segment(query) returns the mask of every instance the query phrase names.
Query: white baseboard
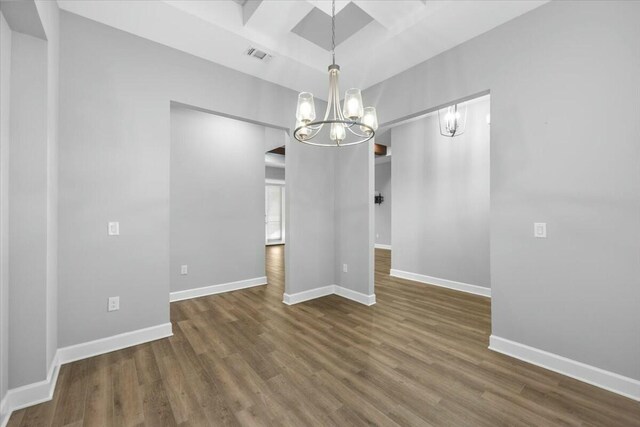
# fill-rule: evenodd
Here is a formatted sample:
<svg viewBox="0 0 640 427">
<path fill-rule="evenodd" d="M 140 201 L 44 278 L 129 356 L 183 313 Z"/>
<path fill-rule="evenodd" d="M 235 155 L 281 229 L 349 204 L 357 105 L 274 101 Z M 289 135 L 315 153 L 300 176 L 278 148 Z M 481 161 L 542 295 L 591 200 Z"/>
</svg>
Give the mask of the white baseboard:
<svg viewBox="0 0 640 427">
<path fill-rule="evenodd" d="M 331 285 L 323 287 L 317 288 L 293 294 L 289 294 L 285 293 L 283 296 L 283 302 L 288 305 L 292 305 L 313 299 L 329 295 L 334 294 L 335 290 L 335 285 Z"/>
<path fill-rule="evenodd" d="M 489 349 L 524 361 L 601 388 L 635 400 L 640 402 L 640 381 L 627 377 L 558 355 L 503 338 L 491 335 Z"/>
<path fill-rule="evenodd" d="M 375 247 L 375 248 L 380 249 L 390 250 L 392 249 L 391 245 L 381 244 L 377 244 L 376 242 Z"/>
<path fill-rule="evenodd" d="M 376 303 L 376 298 L 375 294 L 368 295 L 358 292 L 336 285 L 334 293 L 340 296 L 360 303 L 365 305 L 370 306 Z"/>
<path fill-rule="evenodd" d="M 260 277 L 221 284 L 180 291 L 170 292 L 170 302 L 178 301 L 205 296 L 253 287 L 267 284 L 267 280 L 266 276 Z"/>
<path fill-rule="evenodd" d="M 172 323 L 167 323 L 88 342 L 58 349 L 51 363 L 46 379 L 35 383 L 29 384 L 9 390 L 0 405 L 0 427 L 5 427 L 13 411 L 48 401 L 52 399 L 61 365 L 75 361 L 122 349 L 128 347 L 172 336 Z"/>
<path fill-rule="evenodd" d="M 11 415 L 11 413 L 6 411 L 7 405 L 7 397 L 6 392 L 5 394 L 0 401 L 0 427 L 6 427 L 6 426 Z"/>
<path fill-rule="evenodd" d="M 58 349 L 58 358 L 60 364 L 64 364 L 133 346 L 167 337 L 172 336 L 172 327 L 171 322 L 159 325 L 120 334 L 113 336 L 66 347 Z"/>
<path fill-rule="evenodd" d="M 368 306 L 375 304 L 376 301 L 375 294 L 369 295 L 361 293 L 336 285 L 329 285 L 327 286 L 313 289 L 293 294 L 284 294 L 283 299 L 284 304 L 291 305 L 318 298 L 334 294 Z"/>
<path fill-rule="evenodd" d="M 34 405 L 51 400 L 55 389 L 60 367 L 58 353 L 56 353 L 49 367 L 46 379 L 33 383 L 8 390 L 2 405 L 2 413 L 4 417 L 0 425 L 4 427 L 11 416 L 12 412 Z"/>
<path fill-rule="evenodd" d="M 485 287 L 444 279 L 399 270 L 391 269 L 390 272 L 391 276 L 437 286 L 456 290 L 482 296 L 487 297 L 491 297 L 491 289 Z"/>
</svg>

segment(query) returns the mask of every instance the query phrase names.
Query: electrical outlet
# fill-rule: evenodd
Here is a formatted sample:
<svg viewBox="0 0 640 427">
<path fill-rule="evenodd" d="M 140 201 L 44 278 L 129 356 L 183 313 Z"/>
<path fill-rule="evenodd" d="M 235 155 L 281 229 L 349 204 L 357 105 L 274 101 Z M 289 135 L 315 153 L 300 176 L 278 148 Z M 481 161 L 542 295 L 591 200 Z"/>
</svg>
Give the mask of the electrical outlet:
<svg viewBox="0 0 640 427">
<path fill-rule="evenodd" d="M 181 265 L 181 270 L 180 274 L 183 275 L 187 275 L 188 273 L 188 265 Z"/>
<path fill-rule="evenodd" d="M 109 297 L 108 300 L 108 312 L 120 310 L 119 309 L 119 296 L 114 296 L 116 297 Z"/>
<path fill-rule="evenodd" d="M 343 272 L 346 273 L 348 272 L 348 266 L 347 264 L 343 264 Z"/>
<path fill-rule="evenodd" d="M 119 235 L 119 222 L 109 222 L 108 225 L 108 235 L 111 236 L 115 236 Z"/>
<path fill-rule="evenodd" d="M 539 238 L 546 238 L 547 236 L 546 223 L 534 223 L 534 237 Z"/>
</svg>

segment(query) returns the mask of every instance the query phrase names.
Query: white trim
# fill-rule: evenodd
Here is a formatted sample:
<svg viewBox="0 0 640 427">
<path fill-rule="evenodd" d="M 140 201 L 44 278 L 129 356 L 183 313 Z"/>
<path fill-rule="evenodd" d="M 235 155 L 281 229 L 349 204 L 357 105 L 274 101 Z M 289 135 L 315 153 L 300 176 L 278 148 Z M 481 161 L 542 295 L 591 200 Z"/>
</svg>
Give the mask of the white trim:
<svg viewBox="0 0 640 427">
<path fill-rule="evenodd" d="M 354 291 L 350 289 L 341 286 L 335 285 L 335 289 L 334 293 L 340 296 L 360 303 L 365 305 L 370 306 L 376 303 L 376 298 L 375 294 L 369 295 Z"/>
<path fill-rule="evenodd" d="M 491 289 L 485 287 L 458 282 L 450 280 L 433 277 L 394 269 L 390 269 L 390 274 L 391 276 L 437 286 L 451 289 L 491 298 Z"/>
<path fill-rule="evenodd" d="M 58 349 L 50 365 L 46 379 L 35 383 L 29 384 L 9 390 L 0 405 L 0 427 L 5 427 L 14 411 L 48 401 L 52 399 L 61 365 L 82 359 L 122 349 L 128 347 L 171 336 L 173 335 L 171 322 L 159 325 L 124 333 L 80 344 Z"/>
<path fill-rule="evenodd" d="M 330 285 L 328 286 L 322 287 L 309 290 L 293 294 L 289 294 L 285 293 L 283 296 L 283 303 L 290 305 L 296 304 L 302 302 L 321 297 L 333 294 L 335 291 L 335 285 Z"/>
<path fill-rule="evenodd" d="M 390 250 L 392 249 L 391 245 L 381 244 L 376 243 L 375 246 L 375 248 L 380 249 Z"/>
<path fill-rule="evenodd" d="M 221 284 L 202 287 L 188 290 L 171 292 L 170 295 L 170 302 L 178 301 L 205 296 L 253 287 L 267 284 L 267 280 L 266 276 L 259 277 Z"/>
<path fill-rule="evenodd" d="M 71 346 L 58 349 L 58 359 L 60 364 L 64 364 L 83 359 L 129 347 L 148 342 L 172 336 L 172 326 L 170 322 L 163 324 L 124 333 Z"/>
<path fill-rule="evenodd" d="M 265 180 L 265 184 L 274 185 L 286 185 L 286 184 L 285 180 L 276 179 L 266 178 Z"/>
<path fill-rule="evenodd" d="M 607 390 L 640 402 L 640 381 L 561 356 L 500 337 L 491 334 L 489 349 L 524 361 L 561 374 Z"/>
<path fill-rule="evenodd" d="M 5 412 L 5 408 L 7 407 L 7 393 L 5 393 L 5 395 L 0 401 L 0 427 L 6 427 L 6 426 L 11 415 L 10 411 L 9 413 Z"/>
<path fill-rule="evenodd" d="M 2 405 L 2 410 L 6 417 L 3 421 L 2 426 L 6 425 L 13 412 L 33 405 L 48 401 L 52 399 L 57 381 L 60 365 L 58 352 L 54 356 L 47 373 L 47 378 L 41 381 L 25 385 L 8 390 Z"/>
<path fill-rule="evenodd" d="M 375 304 L 376 300 L 375 294 L 369 295 L 361 293 L 336 285 L 330 285 L 313 289 L 293 294 L 283 294 L 283 304 L 291 305 L 322 297 L 334 294 L 354 301 L 369 306 Z"/>
</svg>

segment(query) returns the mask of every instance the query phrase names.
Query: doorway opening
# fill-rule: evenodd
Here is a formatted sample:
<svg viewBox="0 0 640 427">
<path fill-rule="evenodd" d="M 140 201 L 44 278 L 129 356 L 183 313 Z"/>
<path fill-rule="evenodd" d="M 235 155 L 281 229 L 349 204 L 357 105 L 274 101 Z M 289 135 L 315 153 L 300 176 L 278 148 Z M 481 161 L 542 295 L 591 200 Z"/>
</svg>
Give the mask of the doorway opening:
<svg viewBox="0 0 640 427">
<path fill-rule="evenodd" d="M 170 110 L 171 126 L 170 177 L 170 228 L 170 301 L 177 301 L 268 284 L 265 268 L 265 239 L 274 242 L 284 242 L 284 179 L 265 187 L 265 146 L 274 139 L 281 145 L 285 139 L 286 130 L 221 114 L 182 104 L 172 102 Z M 265 225 L 266 199 L 270 205 L 268 227 Z"/>
<path fill-rule="evenodd" d="M 477 96 L 454 102 L 394 123 L 388 132 L 393 152 L 387 174 L 384 165 L 376 161 L 376 188 L 383 196 L 382 204 L 376 204 L 376 254 L 385 243 L 391 251 L 385 263 L 386 273 L 392 276 L 483 296 L 490 296 L 490 96 L 484 93 Z M 455 118 L 457 126 L 464 117 L 464 131 L 447 133 L 447 113 L 452 107 L 461 114 Z M 390 241 L 382 243 L 387 225 L 382 221 L 383 207 L 388 201 L 390 209 Z M 388 180 L 391 184 L 383 191 Z"/>
<path fill-rule="evenodd" d="M 265 242 L 267 246 L 274 245 L 281 245 L 285 243 L 285 185 L 277 183 L 265 184 Z"/>
<path fill-rule="evenodd" d="M 281 284 L 284 291 L 284 267 L 286 236 L 286 219 L 285 153 L 285 146 L 276 146 L 282 144 L 286 135 L 268 134 L 265 143 L 265 186 L 264 219 L 265 267 L 267 277 L 270 284 L 275 284 L 278 288 Z"/>
<path fill-rule="evenodd" d="M 284 280 L 284 265 L 285 225 L 285 187 L 284 183 L 272 183 L 265 184 L 265 269 L 269 283 L 278 283 Z"/>
</svg>

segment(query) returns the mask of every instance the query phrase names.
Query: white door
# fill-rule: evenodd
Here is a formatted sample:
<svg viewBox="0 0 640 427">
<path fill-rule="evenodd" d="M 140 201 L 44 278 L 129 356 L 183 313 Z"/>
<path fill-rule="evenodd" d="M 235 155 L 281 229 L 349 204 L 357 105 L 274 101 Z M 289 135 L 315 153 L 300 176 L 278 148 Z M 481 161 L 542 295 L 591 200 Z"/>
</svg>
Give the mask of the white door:
<svg viewBox="0 0 640 427">
<path fill-rule="evenodd" d="M 266 244 L 275 244 L 284 243 L 285 238 L 284 233 L 284 186 L 280 185 L 266 185 L 265 198 L 265 222 Z"/>
</svg>

